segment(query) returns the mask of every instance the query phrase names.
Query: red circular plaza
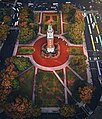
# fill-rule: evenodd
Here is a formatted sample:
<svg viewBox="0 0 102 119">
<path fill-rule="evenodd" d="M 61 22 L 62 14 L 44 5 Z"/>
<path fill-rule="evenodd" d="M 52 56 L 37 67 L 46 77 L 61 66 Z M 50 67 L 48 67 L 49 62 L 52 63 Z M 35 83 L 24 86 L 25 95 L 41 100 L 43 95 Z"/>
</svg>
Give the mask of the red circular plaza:
<svg viewBox="0 0 102 119">
<path fill-rule="evenodd" d="M 57 58 L 51 59 L 53 58 L 48 58 L 50 59 L 42 57 L 41 52 L 42 46 L 47 43 L 47 38 L 45 37 L 41 37 L 43 38 L 40 38 L 35 42 L 33 46 L 35 51 L 34 52 L 32 55 L 35 62 L 40 65 L 47 67 L 54 67 L 62 65 L 68 61 L 69 54 L 68 53 L 68 46 L 67 42 L 63 39 L 62 38 L 54 37 L 54 43 L 58 43 L 60 46 L 60 54 Z"/>
</svg>

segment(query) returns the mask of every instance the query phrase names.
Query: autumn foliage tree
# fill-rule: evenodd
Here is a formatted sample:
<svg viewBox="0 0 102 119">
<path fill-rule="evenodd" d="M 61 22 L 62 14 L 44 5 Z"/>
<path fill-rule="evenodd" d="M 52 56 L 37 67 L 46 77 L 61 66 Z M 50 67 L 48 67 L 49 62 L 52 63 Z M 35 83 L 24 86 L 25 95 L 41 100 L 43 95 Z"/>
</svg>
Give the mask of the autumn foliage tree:
<svg viewBox="0 0 102 119">
<path fill-rule="evenodd" d="M 6 40 L 8 30 L 9 28 L 9 26 L 5 24 L 1 24 L 0 27 L 0 41 L 4 41 L 5 38 Z"/>
<path fill-rule="evenodd" d="M 26 7 L 24 7 L 20 9 L 19 21 L 27 21 L 28 19 L 28 8 Z"/>
<path fill-rule="evenodd" d="M 85 61 L 86 61 L 86 56 L 82 55 L 78 56 L 73 56 L 71 59 L 70 65 L 78 74 L 82 74 L 86 71 L 87 65 Z"/>
<path fill-rule="evenodd" d="M 72 116 L 74 113 L 75 115 L 76 109 L 74 105 L 63 105 L 60 109 L 59 111 L 61 116 L 68 117 Z"/>
<path fill-rule="evenodd" d="M 6 109 L 6 113 L 11 117 L 14 119 L 23 119 L 27 117 L 31 117 L 32 116 L 37 117 L 41 115 L 41 109 L 36 106 L 35 105 L 33 109 L 33 107 L 32 102 L 26 98 L 24 97 L 19 97 L 15 99 L 15 102 L 13 102 L 7 105 Z"/>
<path fill-rule="evenodd" d="M 94 89 L 92 85 L 87 85 L 82 88 L 80 86 L 78 90 L 80 94 L 80 97 L 81 101 L 85 103 L 89 103 L 92 97 L 92 94 Z"/>
<path fill-rule="evenodd" d="M 24 27 L 21 29 L 21 33 L 20 31 L 18 38 L 21 44 L 22 43 L 26 43 L 30 40 L 31 40 L 35 37 L 35 33 L 33 29 L 31 29 L 28 27 Z"/>
<path fill-rule="evenodd" d="M 11 20 L 11 17 L 9 16 L 4 16 L 3 20 L 4 22 L 4 24 L 9 24 Z"/>
<path fill-rule="evenodd" d="M 70 9 L 73 9 L 73 5 L 71 4 L 65 3 L 67 4 L 63 4 L 62 7 L 62 12 L 64 13 L 68 13 Z"/>
<path fill-rule="evenodd" d="M 0 96 L 0 105 L 3 105 L 5 103 L 7 96 L 7 95 L 11 93 L 12 89 L 13 82 L 11 81 L 15 80 L 15 76 L 16 77 L 18 73 L 15 69 L 15 67 L 13 63 L 10 63 L 10 64 L 6 61 L 7 68 L 1 71 L 0 74 L 0 80 L 1 78 L 0 87 L 0 93 L 1 91 Z"/>
<path fill-rule="evenodd" d="M 81 101 L 84 103 L 90 103 L 90 101 L 92 97 L 93 92 L 95 89 L 96 88 L 92 85 L 86 82 L 88 81 L 84 80 L 79 80 L 77 79 L 74 84 L 72 90 L 72 94 L 75 99 L 80 102 Z"/>
<path fill-rule="evenodd" d="M 84 32 L 85 26 L 84 20 L 84 16 L 83 16 L 81 11 L 73 6 L 74 5 L 69 4 L 65 4 L 64 3 L 63 8 L 62 10 L 67 19 L 66 19 L 68 23 L 68 25 L 67 32 L 65 36 L 69 39 L 71 43 L 78 44 L 82 44 L 83 43 L 83 39 L 82 34 Z"/>
<path fill-rule="evenodd" d="M 6 65 L 6 69 L 2 70 L 0 73 L 0 107 L 2 107 L 8 116 L 9 116 L 14 119 L 23 119 L 27 117 L 31 117 L 32 116 L 37 117 L 41 115 L 41 109 L 38 107 L 33 105 L 31 100 L 27 99 L 29 98 L 19 96 L 18 98 L 18 94 L 19 95 L 17 91 L 20 91 L 18 90 L 20 86 L 19 84 L 19 80 L 16 77 L 18 76 L 18 72 L 14 64 L 13 63 L 14 58 L 17 58 L 15 57 L 10 57 L 12 58 L 7 58 L 5 63 Z"/>
</svg>

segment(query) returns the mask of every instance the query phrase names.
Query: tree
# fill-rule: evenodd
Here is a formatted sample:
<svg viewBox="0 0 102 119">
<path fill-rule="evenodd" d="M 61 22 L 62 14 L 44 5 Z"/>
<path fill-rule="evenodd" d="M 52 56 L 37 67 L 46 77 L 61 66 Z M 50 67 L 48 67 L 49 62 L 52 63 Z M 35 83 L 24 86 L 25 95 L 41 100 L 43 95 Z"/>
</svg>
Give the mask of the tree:
<svg viewBox="0 0 102 119">
<path fill-rule="evenodd" d="M 41 110 L 36 104 L 33 108 L 33 116 L 36 117 L 40 116 L 41 114 Z"/>
<path fill-rule="evenodd" d="M 33 29 L 31 29 L 28 27 L 24 27 L 21 29 L 21 33 L 20 31 L 18 38 L 21 44 L 22 43 L 26 43 L 31 40 L 35 37 L 35 33 Z"/>
<path fill-rule="evenodd" d="M 19 80 L 16 79 L 12 81 L 12 88 L 15 90 L 19 90 L 20 86 Z"/>
<path fill-rule="evenodd" d="M 20 9 L 19 21 L 28 21 L 28 8 L 26 7 L 24 7 Z"/>
<path fill-rule="evenodd" d="M 15 76 L 16 77 L 18 73 L 19 72 L 15 71 L 15 67 L 13 63 L 12 64 L 10 59 L 9 61 L 7 58 L 6 63 L 7 68 L 1 71 L 0 74 L 1 81 L 0 82 L 0 105 L 3 106 L 7 101 L 7 97 L 12 91 L 12 85 L 13 85 L 12 81 L 15 80 Z"/>
<path fill-rule="evenodd" d="M 86 80 L 82 80 L 84 81 L 77 79 L 76 79 L 72 88 L 72 94 L 74 98 L 78 101 L 81 101 L 80 97 L 79 88 L 82 88 L 87 85 L 87 84 Z"/>
<path fill-rule="evenodd" d="M 11 17 L 9 16 L 4 16 L 3 20 L 4 22 L 4 24 L 10 24 L 11 20 Z"/>
<path fill-rule="evenodd" d="M 82 49 L 77 47 L 71 47 L 68 49 L 68 53 L 72 55 L 82 55 Z"/>
<path fill-rule="evenodd" d="M 74 23 L 75 23 L 75 17 L 76 9 L 75 8 L 71 8 L 70 10 L 69 8 L 67 19 L 67 21 L 71 23 L 71 24 Z"/>
<path fill-rule="evenodd" d="M 67 4 L 63 4 L 62 7 L 62 12 L 64 13 L 68 13 L 71 8 L 72 10 L 73 6 L 72 4 L 65 3 Z"/>
<path fill-rule="evenodd" d="M 74 105 L 63 105 L 60 109 L 59 111 L 61 116 L 68 117 L 72 116 L 74 113 L 75 115 L 76 109 Z"/>
<path fill-rule="evenodd" d="M 71 60 L 70 64 L 73 69 L 79 74 L 82 74 L 86 71 L 87 65 L 85 61 L 86 60 L 86 56 L 84 55 L 80 55 L 82 56 L 73 56 L 71 59 Z"/>
<path fill-rule="evenodd" d="M 94 89 L 92 85 L 87 85 L 82 88 L 80 86 L 78 90 L 79 91 L 80 95 L 81 102 L 82 101 L 85 103 L 89 103 L 92 97 L 92 95 L 93 89 Z"/>
<path fill-rule="evenodd" d="M 17 69 L 17 70 L 21 72 L 25 70 L 29 67 L 31 66 L 31 64 L 28 58 L 22 57 L 18 57 L 14 58 L 13 62 Z"/>
<path fill-rule="evenodd" d="M 5 38 L 6 40 L 8 30 L 9 28 L 9 26 L 5 24 L 1 24 L 3 25 L 0 25 L 0 40 L 3 41 L 4 41 Z"/>
<path fill-rule="evenodd" d="M 41 111 L 40 108 L 39 108 L 36 106 L 35 105 L 33 109 L 33 107 L 32 102 L 26 98 L 24 97 L 19 96 L 19 97 L 16 98 L 14 102 L 10 103 L 6 106 L 6 113 L 11 117 L 14 119 L 24 119 L 24 118 L 33 116 L 37 117 L 41 115 Z"/>
</svg>

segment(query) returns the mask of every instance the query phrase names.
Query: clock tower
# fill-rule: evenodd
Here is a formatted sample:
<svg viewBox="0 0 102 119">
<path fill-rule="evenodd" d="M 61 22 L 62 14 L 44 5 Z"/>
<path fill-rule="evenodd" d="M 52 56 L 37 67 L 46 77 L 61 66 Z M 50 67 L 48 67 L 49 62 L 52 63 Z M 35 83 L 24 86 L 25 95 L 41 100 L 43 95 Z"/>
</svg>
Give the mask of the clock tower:
<svg viewBox="0 0 102 119">
<path fill-rule="evenodd" d="M 54 31 L 51 24 L 48 25 L 47 34 L 47 52 L 52 52 L 50 53 L 54 52 Z"/>
</svg>

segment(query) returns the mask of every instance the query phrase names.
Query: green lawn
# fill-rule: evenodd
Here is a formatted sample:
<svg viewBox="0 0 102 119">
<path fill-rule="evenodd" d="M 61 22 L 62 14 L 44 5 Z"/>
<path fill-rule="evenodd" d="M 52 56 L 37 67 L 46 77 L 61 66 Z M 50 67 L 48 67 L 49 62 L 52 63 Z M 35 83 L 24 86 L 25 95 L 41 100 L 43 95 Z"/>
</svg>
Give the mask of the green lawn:
<svg viewBox="0 0 102 119">
<path fill-rule="evenodd" d="M 54 75 L 53 73 L 49 72 L 40 71 L 38 74 L 37 78 L 36 87 L 36 104 L 40 106 L 41 107 L 52 107 L 59 106 L 64 103 L 64 89 L 60 82 L 59 81 Z"/>
<path fill-rule="evenodd" d="M 34 48 L 32 47 L 19 47 L 18 52 L 18 54 L 30 54 L 28 55 L 33 54 L 34 50 Z"/>
<path fill-rule="evenodd" d="M 34 73 L 34 69 L 33 68 L 31 69 L 30 70 L 19 77 L 19 80 L 22 80 L 23 78 L 23 81 L 20 81 L 20 88 L 21 86 L 20 90 L 20 94 L 24 96 L 26 96 L 31 99 L 32 97 L 32 89 L 33 85 Z"/>
</svg>

